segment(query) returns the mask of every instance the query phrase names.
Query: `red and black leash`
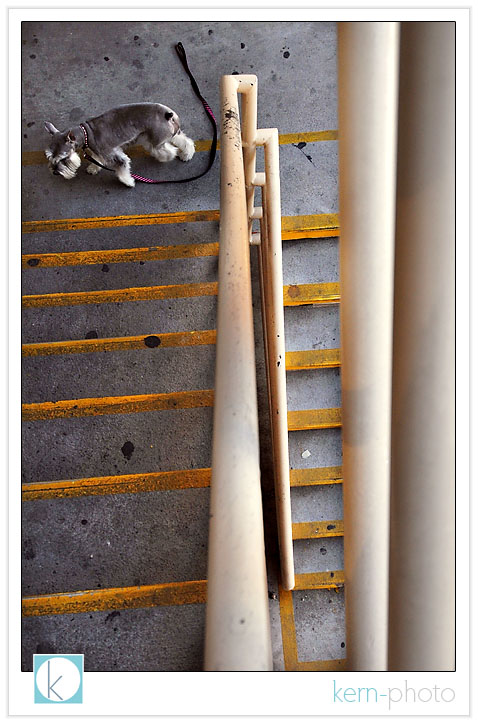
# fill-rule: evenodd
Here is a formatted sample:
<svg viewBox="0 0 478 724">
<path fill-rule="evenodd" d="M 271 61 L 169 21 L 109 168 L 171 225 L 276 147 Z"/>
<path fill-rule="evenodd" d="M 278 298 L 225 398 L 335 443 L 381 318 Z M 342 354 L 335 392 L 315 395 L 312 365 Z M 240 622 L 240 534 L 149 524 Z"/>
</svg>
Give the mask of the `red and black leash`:
<svg viewBox="0 0 478 724">
<path fill-rule="evenodd" d="M 201 101 L 211 123 L 213 131 L 213 137 L 209 155 L 208 165 L 204 171 L 195 176 L 183 179 L 171 180 L 155 180 L 132 173 L 131 176 L 136 180 L 140 182 L 152 184 L 169 183 L 184 183 L 198 179 L 205 175 L 213 165 L 215 158 L 217 146 L 217 123 L 213 113 L 210 107 L 200 92 L 196 81 L 189 68 L 185 51 L 181 42 L 176 44 L 175 49 L 184 68 L 190 79 L 191 84 L 196 95 Z M 108 168 L 84 152 L 84 155 L 87 160 L 104 169 L 113 172 L 114 170 Z M 85 138 L 85 148 L 88 148 L 88 142 L 86 130 L 83 125 L 82 127 Z"/>
</svg>

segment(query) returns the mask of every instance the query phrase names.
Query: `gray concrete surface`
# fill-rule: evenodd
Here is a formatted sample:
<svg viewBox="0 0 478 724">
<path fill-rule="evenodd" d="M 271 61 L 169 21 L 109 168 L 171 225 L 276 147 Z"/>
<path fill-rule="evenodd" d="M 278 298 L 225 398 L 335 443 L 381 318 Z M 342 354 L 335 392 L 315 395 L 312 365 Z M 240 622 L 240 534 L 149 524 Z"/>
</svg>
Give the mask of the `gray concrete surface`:
<svg viewBox="0 0 478 724">
<path fill-rule="evenodd" d="M 43 500 L 24 506 L 23 529 L 25 533 L 23 569 L 26 595 L 38 595 L 62 591 L 143 585 L 205 579 L 207 575 L 207 533 L 209 489 L 160 491 L 137 494 L 90 496 L 60 500 Z"/>
<path fill-rule="evenodd" d="M 212 389 L 214 385 L 214 370 L 215 348 L 212 344 L 199 346 L 178 348 L 158 347 L 150 349 L 112 352 L 88 355 L 84 354 L 57 355 L 45 358 L 37 357 L 29 358 L 25 368 L 23 392 L 25 402 L 52 401 L 75 398 L 174 392 L 180 390 Z M 96 367 L 97 373 L 96 378 L 88 378 L 83 375 L 84 365 L 90 363 Z M 41 377 L 44 381 L 40 388 L 35 382 Z M 94 355 L 95 359 L 87 360 Z"/>
<path fill-rule="evenodd" d="M 89 418 L 71 418 L 58 420 L 23 422 L 23 467 L 22 474 L 23 482 L 46 481 L 121 474 L 131 474 L 159 470 L 176 470 L 209 467 L 211 463 L 212 408 L 159 411 L 124 415 L 107 415 Z M 121 450 L 126 442 L 132 442 L 135 448 L 132 454 L 128 459 Z"/>
<path fill-rule="evenodd" d="M 329 591 L 325 590 L 298 592 L 293 592 L 294 608 L 294 613 L 296 621 L 298 654 L 299 661 L 311 661 L 323 659 L 337 659 L 344 658 L 345 647 L 344 630 L 344 591 L 339 589 Z"/>
<path fill-rule="evenodd" d="M 205 624 L 205 607 L 202 603 L 182 606 L 149 608 L 106 612 L 85 613 L 65 616 L 49 616 L 25 619 L 22 645 L 22 670 L 29 671 L 32 667 L 32 654 L 57 652 L 84 653 L 84 671 L 201 671 L 203 658 L 203 643 Z"/>
<path fill-rule="evenodd" d="M 162 101 L 179 112 L 185 131 L 195 139 L 211 138 L 210 125 L 175 54 L 173 44 L 181 39 L 200 88 L 218 117 L 220 76 L 229 73 L 255 73 L 259 80 L 258 125 L 289 133 L 337 129 L 335 23 L 185 22 L 162 23 L 75 23 L 23 22 L 23 62 L 22 134 L 24 151 L 42 151 L 47 138 L 42 125 L 46 119 L 61 128 L 97 114 L 117 104 L 138 101 Z M 208 490 L 190 490 L 24 503 L 23 517 L 23 587 L 26 594 L 206 578 Z M 212 410 L 206 408 L 23 423 L 23 482 L 206 467 L 211 463 Z M 22 646 L 22 669 L 31 670 L 33 653 L 63 651 L 84 652 L 86 670 L 201 670 L 205 606 L 193 605 L 24 619 Z M 213 384 L 214 346 L 24 359 L 23 401 L 32 402 L 79 397 L 211 388 Z M 107 171 L 92 178 L 82 169 L 71 183 L 49 175 L 45 164 L 23 166 L 23 220 L 176 212 L 219 208 L 219 159 L 206 177 L 187 185 L 122 187 Z M 94 332 L 98 338 L 215 328 L 216 297 L 26 309 L 23 313 L 23 342 L 81 339 Z M 24 270 L 23 294 L 211 281 L 216 278 L 217 258 L 200 259 L 45 269 Z M 306 149 L 290 144 L 280 148 L 283 215 L 338 212 L 336 141 L 309 143 Z M 89 250 L 217 241 L 217 222 L 23 234 L 23 253 Z M 278 559 L 273 482 L 256 256 L 252 260 L 264 511 L 274 669 L 284 669 L 278 594 Z M 299 659 L 344 658 L 343 592 L 299 591 L 293 594 Z M 338 279 L 337 239 L 284 242 L 284 283 L 332 282 Z M 286 349 L 291 350 L 331 348 L 340 346 L 338 307 L 286 308 Z M 340 406 L 340 375 L 336 369 L 312 373 L 288 373 L 288 393 L 291 409 Z M 289 433 L 291 468 L 337 465 L 341 462 L 341 430 Z M 292 490 L 294 521 L 342 518 L 340 485 Z M 294 543 L 298 574 L 343 567 L 342 539 L 332 538 Z M 134 170 L 160 178 L 177 178 L 203 169 L 208 155 L 198 152 L 192 162 L 160 165 L 145 157 L 133 159 Z M 128 459 L 121 450 L 127 440 L 135 445 Z"/>
</svg>

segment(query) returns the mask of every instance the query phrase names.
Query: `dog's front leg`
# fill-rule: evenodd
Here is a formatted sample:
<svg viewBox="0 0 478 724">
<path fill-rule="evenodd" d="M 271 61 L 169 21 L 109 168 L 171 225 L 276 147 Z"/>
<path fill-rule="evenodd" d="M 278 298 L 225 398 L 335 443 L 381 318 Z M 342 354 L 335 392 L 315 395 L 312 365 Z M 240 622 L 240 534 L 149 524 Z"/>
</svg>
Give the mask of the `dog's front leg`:
<svg viewBox="0 0 478 724">
<path fill-rule="evenodd" d="M 98 174 L 101 170 L 101 167 L 93 163 L 89 163 L 86 169 L 87 173 L 94 175 Z M 100 163 L 105 164 L 104 159 L 96 154 L 88 147 L 88 152 L 91 157 Z"/>
<path fill-rule="evenodd" d="M 120 149 L 116 149 L 112 158 L 113 168 L 119 181 L 129 187 L 135 187 L 135 181 L 131 175 L 130 169 L 131 161 L 129 157 Z"/>
</svg>

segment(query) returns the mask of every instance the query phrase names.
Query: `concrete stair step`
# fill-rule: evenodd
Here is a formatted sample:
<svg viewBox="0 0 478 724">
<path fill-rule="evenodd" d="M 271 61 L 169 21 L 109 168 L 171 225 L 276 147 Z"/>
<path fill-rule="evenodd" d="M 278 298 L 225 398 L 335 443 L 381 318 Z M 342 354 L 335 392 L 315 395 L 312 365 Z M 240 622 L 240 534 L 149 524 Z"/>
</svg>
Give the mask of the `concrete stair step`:
<svg viewBox="0 0 478 724">
<path fill-rule="evenodd" d="M 217 281 L 217 256 L 207 256 L 151 261 L 125 261 L 121 263 L 109 263 L 87 264 L 76 266 L 49 266 L 23 269 L 23 287 L 29 293 L 40 294 L 57 293 L 62 290 L 70 292 L 88 290 L 104 291 L 125 288 L 136 288 L 192 284 L 198 279 L 203 284 Z"/>
<path fill-rule="evenodd" d="M 24 343 L 35 343 L 62 340 L 83 340 L 88 337 L 96 336 L 96 338 L 144 335 L 148 337 L 152 333 L 178 333 L 188 329 L 192 330 L 215 329 L 217 296 L 203 296 L 194 298 L 182 298 L 102 304 L 79 305 L 70 307 L 28 308 L 22 310 Z M 152 330 L 152 320 L 156 320 Z"/>
<path fill-rule="evenodd" d="M 49 481 L 129 474 L 140 474 L 146 471 L 165 471 L 179 469 L 205 468 L 211 466 L 212 407 L 154 411 L 122 415 L 107 415 L 31 421 L 23 423 L 22 466 L 22 482 Z"/>
<path fill-rule="evenodd" d="M 172 393 L 178 390 L 187 390 L 214 387 L 215 345 L 177 346 L 145 346 L 144 337 L 140 337 L 141 347 L 137 349 L 104 353 L 36 356 L 23 359 L 22 400 L 26 403 L 40 403 L 46 401 L 63 400 L 70 396 L 74 398 L 146 395 L 151 392 L 160 393 Z M 41 378 L 45 381 L 40 388 L 36 381 Z M 149 344 L 155 345 L 148 335 Z"/>
<path fill-rule="evenodd" d="M 203 658 L 205 623 L 205 604 L 198 603 L 185 605 L 148 607 L 132 609 L 117 609 L 59 615 L 24 616 L 22 623 L 22 671 L 32 671 L 33 654 L 78 651 L 84 654 L 84 671 L 201 671 L 203 667 Z M 187 635 L 178 636 L 178 632 L 187 632 Z"/>
<path fill-rule="evenodd" d="M 135 606 L 154 605 L 154 599 L 148 598 L 149 604 L 145 604 L 138 592 L 138 587 L 186 581 L 204 580 L 207 575 L 207 552 L 209 501 L 209 488 L 164 490 L 122 495 L 94 495 L 71 498 L 39 500 L 24 503 L 22 520 L 23 596 L 54 595 L 55 601 L 61 592 L 131 587 L 125 605 L 131 596 L 136 599 Z M 65 596 L 60 600 L 58 612 L 67 613 L 73 601 Z M 94 596 L 85 593 L 83 599 L 88 610 L 92 610 Z M 109 598 L 108 608 L 117 608 L 120 604 L 119 600 Z M 168 598 L 165 605 L 175 604 Z M 148 588 L 147 596 L 153 595 Z"/>
</svg>

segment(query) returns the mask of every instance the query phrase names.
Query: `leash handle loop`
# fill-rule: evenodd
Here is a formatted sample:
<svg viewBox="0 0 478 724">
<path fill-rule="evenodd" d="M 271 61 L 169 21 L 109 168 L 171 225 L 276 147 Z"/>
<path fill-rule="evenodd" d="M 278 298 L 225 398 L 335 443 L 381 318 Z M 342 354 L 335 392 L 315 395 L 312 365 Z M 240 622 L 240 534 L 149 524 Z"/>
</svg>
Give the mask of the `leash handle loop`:
<svg viewBox="0 0 478 724">
<path fill-rule="evenodd" d="M 193 89 L 196 95 L 201 101 L 211 123 L 213 131 L 213 137 L 209 156 L 208 165 L 204 171 L 197 175 L 183 179 L 171 180 L 155 180 L 135 174 L 131 174 L 134 179 L 140 182 L 152 184 L 167 183 L 184 183 L 198 179 L 205 175 L 210 169 L 214 163 L 217 147 L 217 123 L 211 108 L 201 94 L 196 81 L 189 67 L 185 50 L 181 42 L 179 42 L 175 45 L 175 49 L 183 67 L 189 78 Z"/>
</svg>

